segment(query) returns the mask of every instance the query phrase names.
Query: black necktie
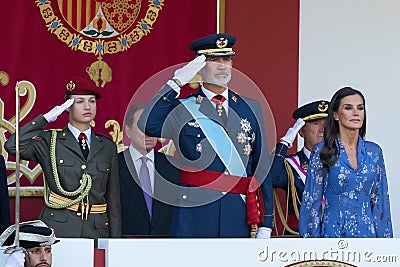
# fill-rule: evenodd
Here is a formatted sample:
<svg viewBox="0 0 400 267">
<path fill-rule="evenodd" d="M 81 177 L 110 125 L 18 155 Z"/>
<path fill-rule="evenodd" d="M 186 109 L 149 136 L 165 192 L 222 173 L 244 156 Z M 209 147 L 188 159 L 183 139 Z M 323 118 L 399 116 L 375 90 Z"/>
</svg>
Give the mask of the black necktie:
<svg viewBox="0 0 400 267">
<path fill-rule="evenodd" d="M 224 96 L 220 95 L 216 95 L 211 99 L 216 105 L 216 109 L 218 114 L 221 118 L 223 122 L 224 125 L 226 125 L 227 119 L 227 115 L 225 109 L 222 104 L 227 99 Z"/>
<path fill-rule="evenodd" d="M 87 137 L 84 133 L 80 133 L 80 134 L 78 138 L 79 143 L 81 148 L 82 153 L 85 159 L 87 159 L 89 152 L 89 148 L 87 142 Z"/>
</svg>

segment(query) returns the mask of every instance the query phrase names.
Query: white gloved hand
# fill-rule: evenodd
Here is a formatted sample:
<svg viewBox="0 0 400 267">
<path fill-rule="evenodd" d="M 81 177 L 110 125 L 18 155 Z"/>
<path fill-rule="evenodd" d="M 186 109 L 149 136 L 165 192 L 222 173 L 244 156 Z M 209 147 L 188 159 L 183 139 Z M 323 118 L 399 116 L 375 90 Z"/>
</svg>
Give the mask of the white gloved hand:
<svg viewBox="0 0 400 267">
<path fill-rule="evenodd" d="M 303 119 L 301 118 L 299 118 L 292 127 L 288 129 L 285 135 L 280 140 L 287 143 L 290 146 L 288 147 L 292 147 L 292 145 L 297 136 L 297 135 L 299 131 L 304 125 L 305 123 Z"/>
<path fill-rule="evenodd" d="M 271 229 L 267 227 L 260 227 L 257 229 L 256 238 L 263 239 L 269 239 L 271 236 L 272 229 Z"/>
<path fill-rule="evenodd" d="M 179 85 L 180 87 L 190 82 L 192 79 L 206 64 L 205 59 L 206 61 L 206 55 L 202 55 L 197 57 L 191 61 L 183 67 L 175 71 L 174 75 L 173 80 L 178 80 L 180 84 Z"/>
<path fill-rule="evenodd" d="M 55 107 L 45 114 L 43 115 L 44 117 L 49 123 L 55 121 L 59 115 L 72 105 L 74 101 L 74 98 L 69 98 L 71 99 L 66 100 L 63 104 L 59 106 L 55 106 Z"/>
<path fill-rule="evenodd" d="M 5 265 L 5 267 L 24 267 L 25 259 L 25 254 L 23 248 L 16 250 L 8 256 Z"/>
</svg>

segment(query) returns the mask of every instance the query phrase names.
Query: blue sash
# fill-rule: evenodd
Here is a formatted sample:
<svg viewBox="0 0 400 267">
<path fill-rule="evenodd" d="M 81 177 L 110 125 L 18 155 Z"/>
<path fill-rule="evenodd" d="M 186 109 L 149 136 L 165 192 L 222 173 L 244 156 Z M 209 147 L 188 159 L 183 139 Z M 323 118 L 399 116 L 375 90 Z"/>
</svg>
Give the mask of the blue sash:
<svg viewBox="0 0 400 267">
<path fill-rule="evenodd" d="M 221 125 L 212 120 L 199 111 L 199 106 L 196 102 L 195 97 L 190 97 L 185 99 L 180 99 L 192 116 L 197 122 L 216 153 L 221 160 L 228 171 L 232 175 L 246 177 L 247 175 L 246 169 L 237 150 L 226 132 Z"/>
</svg>

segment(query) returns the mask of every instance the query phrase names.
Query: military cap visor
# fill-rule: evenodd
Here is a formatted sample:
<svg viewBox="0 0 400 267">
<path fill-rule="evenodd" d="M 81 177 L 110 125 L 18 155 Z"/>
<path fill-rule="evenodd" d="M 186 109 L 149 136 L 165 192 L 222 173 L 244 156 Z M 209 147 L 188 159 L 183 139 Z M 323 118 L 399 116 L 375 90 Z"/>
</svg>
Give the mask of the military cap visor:
<svg viewBox="0 0 400 267">
<path fill-rule="evenodd" d="M 293 118 L 297 120 L 297 119 L 301 118 L 305 121 L 307 122 L 311 122 L 313 121 L 327 118 L 328 114 L 329 101 L 323 100 L 318 100 L 320 101 L 315 101 L 304 105 L 300 107 L 293 112 Z"/>
<path fill-rule="evenodd" d="M 208 57 L 220 57 L 233 56 L 236 54 L 231 47 L 235 44 L 236 40 L 234 36 L 226 34 L 214 34 L 195 40 L 189 45 L 189 49 L 196 52 L 197 55 L 204 55 Z"/>
<path fill-rule="evenodd" d="M 52 245 L 59 242 L 59 241 L 55 236 L 54 230 L 46 226 L 46 224 L 39 220 L 24 222 L 19 224 L 20 229 L 19 232 L 19 246 L 27 249 L 35 247 L 47 246 Z M 10 246 L 14 244 L 15 236 L 15 228 L 16 228 L 15 224 L 10 226 L 1 234 L 0 239 L 0 246 Z"/>
</svg>

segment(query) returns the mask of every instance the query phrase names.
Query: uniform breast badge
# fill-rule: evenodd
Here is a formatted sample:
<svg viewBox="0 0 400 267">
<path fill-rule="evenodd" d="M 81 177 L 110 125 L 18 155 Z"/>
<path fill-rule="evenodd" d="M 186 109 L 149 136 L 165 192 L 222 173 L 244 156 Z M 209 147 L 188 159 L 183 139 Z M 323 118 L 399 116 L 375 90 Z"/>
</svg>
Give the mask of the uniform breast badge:
<svg viewBox="0 0 400 267">
<path fill-rule="evenodd" d="M 242 119 L 242 117 L 240 121 L 241 127 L 241 132 L 238 133 L 236 138 L 239 144 L 244 144 L 244 146 L 243 151 L 244 155 L 249 156 L 252 150 L 250 143 L 251 142 L 252 144 L 255 140 L 255 133 L 253 132 L 250 137 L 249 135 L 252 128 L 250 122 L 246 119 Z"/>
<path fill-rule="evenodd" d="M 301 167 L 303 170 L 307 170 L 308 169 L 308 165 L 305 161 L 304 163 L 302 163 Z"/>
</svg>

